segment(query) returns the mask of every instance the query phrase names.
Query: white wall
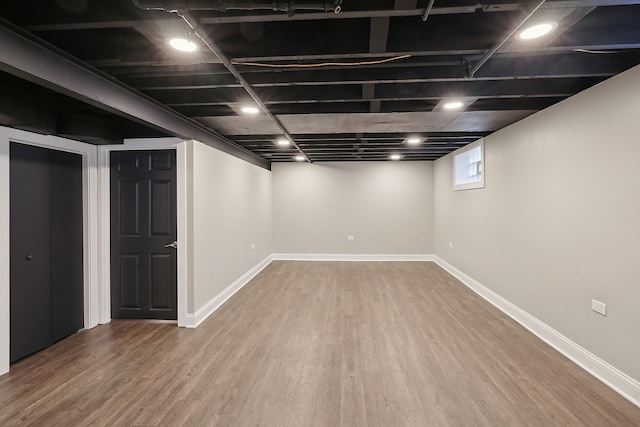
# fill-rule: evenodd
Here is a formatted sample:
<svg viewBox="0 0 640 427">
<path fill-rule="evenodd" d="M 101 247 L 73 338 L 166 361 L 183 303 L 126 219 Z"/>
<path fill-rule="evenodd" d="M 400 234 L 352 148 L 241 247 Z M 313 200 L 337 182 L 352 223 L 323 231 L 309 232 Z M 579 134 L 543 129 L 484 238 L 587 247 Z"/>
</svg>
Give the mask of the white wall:
<svg viewBox="0 0 640 427">
<path fill-rule="evenodd" d="M 276 163 L 272 164 L 274 192 L 274 252 L 294 254 L 433 254 L 433 162 L 376 162 Z M 348 235 L 355 236 L 353 241 L 346 240 Z"/>
<path fill-rule="evenodd" d="M 452 192 L 452 155 L 435 162 L 435 251 L 438 256 L 597 356 L 635 379 L 640 381 L 640 212 L 640 66 L 628 71 L 485 138 L 485 189 Z M 607 316 L 603 317 L 591 311 L 591 298 L 607 303 Z"/>
<path fill-rule="evenodd" d="M 193 256 L 193 314 L 199 310 L 230 286 L 243 275 L 266 259 L 273 252 L 272 243 L 272 193 L 271 172 L 259 167 L 248 163 L 198 142 L 193 142 L 192 152 L 193 192 L 192 196 L 193 210 L 192 252 Z M 250 248 L 255 243 L 255 249 Z"/>
</svg>

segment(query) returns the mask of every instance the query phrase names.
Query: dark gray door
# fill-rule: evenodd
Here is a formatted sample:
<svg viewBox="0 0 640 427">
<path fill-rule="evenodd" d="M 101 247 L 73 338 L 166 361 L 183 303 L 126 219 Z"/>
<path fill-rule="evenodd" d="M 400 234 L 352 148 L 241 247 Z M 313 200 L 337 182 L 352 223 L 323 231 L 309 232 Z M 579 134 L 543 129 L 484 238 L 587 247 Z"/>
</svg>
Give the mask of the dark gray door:
<svg viewBox="0 0 640 427">
<path fill-rule="evenodd" d="M 13 143 L 10 147 L 10 358 L 12 362 L 46 347 L 83 327 L 83 269 L 82 246 L 83 225 L 82 198 L 82 160 L 80 155 Z"/>
<path fill-rule="evenodd" d="M 51 340 L 55 342 L 81 329 L 84 325 L 83 258 L 83 217 L 82 194 L 82 160 L 81 155 L 50 150 L 50 182 L 51 232 L 50 236 L 51 258 L 51 299 L 52 323 Z"/>
<path fill-rule="evenodd" d="M 151 151 L 132 151 L 112 152 L 111 157 L 111 296 L 112 318 L 177 320 L 177 264 L 176 249 L 169 246 L 177 239 L 176 204 L 176 150 L 155 150 Z"/>
</svg>

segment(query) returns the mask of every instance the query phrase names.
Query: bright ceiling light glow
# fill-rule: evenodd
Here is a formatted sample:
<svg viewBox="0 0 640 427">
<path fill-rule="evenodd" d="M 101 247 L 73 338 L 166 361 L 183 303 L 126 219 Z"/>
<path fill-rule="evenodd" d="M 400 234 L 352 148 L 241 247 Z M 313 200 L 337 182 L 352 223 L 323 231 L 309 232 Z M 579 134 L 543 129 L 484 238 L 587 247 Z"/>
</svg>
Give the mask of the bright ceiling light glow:
<svg viewBox="0 0 640 427">
<path fill-rule="evenodd" d="M 417 137 L 409 137 L 406 141 L 407 143 L 412 145 L 416 145 L 421 143 L 421 139 Z"/>
<path fill-rule="evenodd" d="M 401 155 L 396 153 L 392 154 L 389 157 L 390 160 L 399 160 L 401 159 Z"/>
<path fill-rule="evenodd" d="M 523 40 L 530 40 L 534 39 L 539 38 L 548 34 L 557 28 L 557 22 L 546 22 L 531 26 L 527 28 L 518 34 L 518 39 Z"/>
<path fill-rule="evenodd" d="M 175 49 L 184 52 L 193 52 L 197 50 L 198 46 L 190 40 L 182 38 L 173 38 L 168 40 L 169 45 Z"/>
<path fill-rule="evenodd" d="M 290 145 L 290 141 L 288 139 L 284 138 L 281 138 L 276 141 L 277 145 L 282 146 L 286 146 Z"/>
<path fill-rule="evenodd" d="M 245 106 L 241 108 L 241 112 L 247 114 L 258 114 L 260 110 L 257 107 L 253 106 Z"/>
<path fill-rule="evenodd" d="M 307 159 L 302 155 L 297 155 L 296 157 L 295 155 L 295 160 L 298 161 L 304 161 Z"/>
<path fill-rule="evenodd" d="M 447 110 L 453 110 L 461 108 L 465 104 L 461 101 L 456 101 L 450 101 L 443 104 L 443 108 Z"/>
</svg>

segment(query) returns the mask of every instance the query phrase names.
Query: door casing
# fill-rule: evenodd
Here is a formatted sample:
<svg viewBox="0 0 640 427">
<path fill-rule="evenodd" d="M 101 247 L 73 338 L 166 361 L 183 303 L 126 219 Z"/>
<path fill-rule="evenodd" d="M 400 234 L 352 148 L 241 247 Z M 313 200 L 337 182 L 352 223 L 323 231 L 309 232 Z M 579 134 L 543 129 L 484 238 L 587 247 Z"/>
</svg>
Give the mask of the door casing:
<svg viewBox="0 0 640 427">
<path fill-rule="evenodd" d="M 10 180 L 9 145 L 10 141 L 81 154 L 83 166 L 83 254 L 84 322 L 87 329 L 110 321 L 110 247 L 109 240 L 110 230 L 109 199 L 109 151 L 114 150 L 144 150 L 173 148 L 177 150 L 178 239 L 182 250 L 178 250 L 178 325 L 187 327 L 188 279 L 188 247 L 187 220 L 188 215 L 187 194 L 187 145 L 192 142 L 176 138 L 140 139 L 126 140 L 124 145 L 97 146 L 54 136 L 37 134 L 31 132 L 0 126 L 0 375 L 8 372 L 10 365 L 10 262 Z"/>
<path fill-rule="evenodd" d="M 111 289 L 110 264 L 110 152 L 115 151 L 148 150 L 163 150 L 176 149 L 177 203 L 177 234 L 178 238 L 177 261 L 177 310 L 178 326 L 187 327 L 187 285 L 188 281 L 187 260 L 188 237 L 186 219 L 187 195 L 186 145 L 191 142 L 176 138 L 158 138 L 156 139 L 127 139 L 123 145 L 104 145 L 98 147 L 98 168 L 100 176 L 100 191 L 99 210 L 102 218 L 100 230 L 101 264 L 106 267 L 101 273 L 99 287 L 101 294 L 100 323 L 108 323 L 111 319 L 111 312 L 110 293 Z"/>
<path fill-rule="evenodd" d="M 17 360 L 46 347 L 84 328 L 84 278 L 82 268 L 83 258 L 82 155 L 17 143 L 11 143 L 11 174 L 11 299 L 10 313 L 11 341 L 10 351 L 12 360 Z"/>
<path fill-rule="evenodd" d="M 10 361 L 10 214 L 10 142 L 14 142 L 78 154 L 82 155 L 83 231 L 83 256 L 84 324 L 87 329 L 96 326 L 99 322 L 99 310 L 98 273 L 101 268 L 97 232 L 100 219 L 98 213 L 98 181 L 97 166 L 98 154 L 97 147 L 92 145 L 54 136 L 48 136 L 0 126 L 0 375 L 9 371 Z"/>
</svg>

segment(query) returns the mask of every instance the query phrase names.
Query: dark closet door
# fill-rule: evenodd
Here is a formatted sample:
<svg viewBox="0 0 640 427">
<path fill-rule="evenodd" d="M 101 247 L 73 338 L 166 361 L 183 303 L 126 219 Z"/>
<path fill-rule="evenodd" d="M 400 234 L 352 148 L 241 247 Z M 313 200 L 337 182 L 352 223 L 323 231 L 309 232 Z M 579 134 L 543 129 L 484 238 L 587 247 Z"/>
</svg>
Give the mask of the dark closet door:
<svg viewBox="0 0 640 427">
<path fill-rule="evenodd" d="M 112 152 L 111 157 L 111 292 L 112 318 L 145 319 L 160 319 L 177 320 L 177 271 L 176 248 L 167 246 L 176 241 L 177 234 L 176 210 L 176 155 L 174 150 L 159 150 L 155 151 L 134 151 Z"/>
<path fill-rule="evenodd" d="M 80 155 L 20 144 L 11 143 L 10 148 L 10 314 L 11 333 L 10 358 L 14 361 L 41 349 L 83 328 L 83 221 L 82 198 L 82 159 Z"/>
<path fill-rule="evenodd" d="M 52 316 L 51 339 L 55 342 L 81 329 L 84 325 L 83 276 L 83 217 L 82 194 L 82 159 L 80 155 L 76 154 L 50 150 L 51 245 L 51 300 Z"/>
<path fill-rule="evenodd" d="M 10 345 L 10 358 L 12 362 L 50 345 L 51 341 L 50 230 L 49 153 L 46 149 L 18 144 L 10 144 Z"/>
</svg>

